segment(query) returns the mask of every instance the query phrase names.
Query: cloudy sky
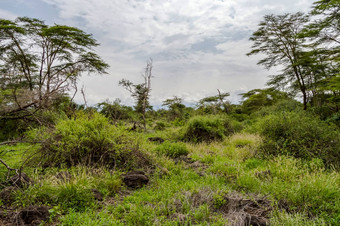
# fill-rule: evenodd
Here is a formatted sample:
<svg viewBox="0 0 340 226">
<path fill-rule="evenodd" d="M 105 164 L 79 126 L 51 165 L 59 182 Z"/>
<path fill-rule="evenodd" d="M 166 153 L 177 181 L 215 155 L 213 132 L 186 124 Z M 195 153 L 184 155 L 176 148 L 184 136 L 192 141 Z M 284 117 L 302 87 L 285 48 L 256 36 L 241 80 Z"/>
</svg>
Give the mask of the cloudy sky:
<svg viewBox="0 0 340 226">
<path fill-rule="evenodd" d="M 232 94 L 229 100 L 235 103 L 239 100 L 238 94 L 257 88 L 264 88 L 268 76 L 276 71 L 265 71 L 261 66 L 255 65 L 261 56 L 248 57 L 245 55 L 250 49 L 251 44 L 248 40 L 253 31 L 257 30 L 257 25 L 266 14 L 282 14 L 287 12 L 308 11 L 315 0 L 163 0 L 0 0 L 0 18 L 14 19 L 18 16 L 26 16 L 42 19 L 48 24 L 60 24 L 78 27 L 88 33 L 92 33 L 94 37 L 101 45 L 95 50 L 110 66 L 107 75 L 84 75 L 79 82 L 79 86 L 84 86 L 87 99 L 91 105 L 108 99 L 113 100 L 119 97 L 124 104 L 132 105 L 133 101 L 128 92 L 118 85 L 118 81 L 123 78 L 128 79 L 135 83 L 142 83 L 141 74 L 148 58 L 153 58 L 153 71 L 151 99 L 151 105 L 160 106 L 162 101 L 175 95 L 182 98 L 186 104 L 192 104 L 204 97 L 217 94 L 218 89 Z M 76 101 L 82 104 L 82 98 L 78 95 Z"/>
</svg>

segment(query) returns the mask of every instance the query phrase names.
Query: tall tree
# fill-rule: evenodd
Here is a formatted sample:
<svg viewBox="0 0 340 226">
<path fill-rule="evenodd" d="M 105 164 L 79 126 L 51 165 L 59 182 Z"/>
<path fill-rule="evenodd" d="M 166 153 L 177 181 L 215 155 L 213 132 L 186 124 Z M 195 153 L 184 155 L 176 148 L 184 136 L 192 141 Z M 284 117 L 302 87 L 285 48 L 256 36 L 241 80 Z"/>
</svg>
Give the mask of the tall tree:
<svg viewBox="0 0 340 226">
<path fill-rule="evenodd" d="M 174 98 L 167 99 L 164 101 L 163 102 L 162 106 L 166 106 L 170 109 L 169 110 L 170 119 L 173 120 L 177 118 L 182 118 L 184 115 L 184 111 L 186 107 L 182 102 L 182 98 L 180 98 L 176 96 L 172 97 Z"/>
<path fill-rule="evenodd" d="M 307 109 L 307 92 L 308 78 L 305 73 L 305 69 L 301 63 L 305 51 L 304 46 L 305 38 L 301 37 L 300 33 L 308 21 L 308 17 L 302 13 L 300 12 L 294 14 L 274 15 L 265 15 L 264 20 L 259 25 L 259 29 L 252 34 L 250 40 L 254 42 L 252 47 L 252 51 L 247 54 L 248 56 L 261 53 L 265 55 L 265 57 L 257 63 L 263 65 L 268 69 L 277 66 L 283 67 L 282 74 L 273 75 L 269 83 L 270 85 L 279 86 L 287 86 L 294 90 L 298 90 L 302 94 L 304 109 Z"/>
<path fill-rule="evenodd" d="M 276 103 L 281 100 L 288 99 L 289 99 L 289 95 L 287 93 L 276 90 L 272 88 L 268 88 L 264 89 L 255 89 L 251 90 L 246 93 L 239 94 L 241 95 L 243 100 L 242 103 L 242 108 L 246 111 L 244 112 L 250 113 L 254 112 L 266 106 L 270 106 Z"/>
<path fill-rule="evenodd" d="M 107 117 L 111 119 L 116 123 L 120 120 L 124 120 L 129 119 L 132 117 L 133 108 L 131 107 L 122 105 L 120 99 L 116 99 L 116 100 L 111 102 L 108 100 L 107 100 L 104 102 L 98 103 L 97 105 L 101 113 L 103 114 Z"/>
<path fill-rule="evenodd" d="M 0 19 L 0 119 L 8 119 L 19 118 L 31 115 L 37 110 L 49 107 L 55 98 L 66 93 L 76 86 L 77 80 L 83 72 L 89 72 L 104 73 L 108 65 L 96 54 L 91 50 L 98 44 L 91 34 L 88 34 L 81 30 L 73 27 L 58 25 L 48 26 L 41 20 L 24 17 L 18 17 L 15 21 Z"/>
<path fill-rule="evenodd" d="M 306 26 L 301 35 L 305 37 L 309 38 L 309 45 L 315 53 L 314 55 L 317 60 L 313 62 L 314 67 L 311 69 L 318 69 L 316 70 L 312 70 L 314 75 L 320 78 L 314 87 L 318 94 L 313 100 L 317 100 L 318 103 L 323 102 L 326 96 L 328 106 L 334 111 L 340 111 L 340 106 L 339 102 L 340 96 L 340 89 L 336 89 L 337 85 L 336 84 L 340 77 L 340 0 L 319 0 L 314 3 L 311 13 L 312 22 Z"/>
<path fill-rule="evenodd" d="M 218 89 L 217 88 L 218 94 L 218 95 L 206 97 L 200 100 L 198 104 L 199 108 L 204 108 L 208 107 L 212 108 L 214 112 L 215 112 L 222 109 L 220 108 L 223 107 L 223 111 L 226 113 L 228 113 L 230 104 L 225 98 L 231 95 L 227 92 L 223 93 Z"/>
<path fill-rule="evenodd" d="M 340 45 L 340 0 L 319 0 L 314 3 L 311 13 L 312 16 L 317 16 L 313 23 L 309 24 L 307 31 L 316 38 L 319 43 L 331 43 L 335 44 Z"/>
<path fill-rule="evenodd" d="M 123 86 L 125 89 L 129 91 L 136 102 L 135 108 L 136 112 L 141 113 L 143 121 L 144 132 L 145 130 L 146 132 L 146 112 L 147 110 L 152 108 L 149 103 L 149 100 L 151 89 L 152 67 L 153 69 L 152 63 L 152 59 L 147 60 L 147 65 L 143 74 L 142 75 L 144 82 L 140 84 L 134 85 L 131 81 L 124 79 L 123 79 L 119 81 L 119 85 Z"/>
</svg>

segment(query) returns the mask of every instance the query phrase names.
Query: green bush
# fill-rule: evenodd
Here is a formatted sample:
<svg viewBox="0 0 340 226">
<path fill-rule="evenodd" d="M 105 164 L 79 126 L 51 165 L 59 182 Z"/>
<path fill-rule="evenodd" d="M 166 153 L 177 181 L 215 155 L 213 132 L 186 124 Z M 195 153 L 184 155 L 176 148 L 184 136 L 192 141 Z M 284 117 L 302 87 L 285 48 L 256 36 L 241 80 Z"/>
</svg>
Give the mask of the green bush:
<svg viewBox="0 0 340 226">
<path fill-rule="evenodd" d="M 285 113 L 275 113 L 264 117 L 258 120 L 258 121 L 253 128 L 254 132 L 260 133 L 264 138 L 261 150 L 266 154 L 272 154 L 276 155 L 281 154 L 287 154 L 299 158 L 307 159 L 318 158 L 322 159 L 326 165 L 330 163 L 338 166 L 340 162 L 340 133 L 336 130 L 335 126 L 329 125 L 317 118 L 304 112 L 287 112 Z"/>
<path fill-rule="evenodd" d="M 333 115 L 326 119 L 326 122 L 332 123 L 336 125 L 338 128 L 339 130 L 340 128 L 340 112 L 334 114 Z"/>
<path fill-rule="evenodd" d="M 134 136 L 123 127 L 117 127 L 109 123 L 108 119 L 98 113 L 88 114 L 78 115 L 76 119 L 72 119 L 60 120 L 53 129 L 45 128 L 45 127 L 31 131 L 28 135 L 34 141 L 42 142 L 37 154 L 33 157 L 32 161 L 46 166 L 64 166 L 68 167 L 78 165 L 78 164 L 95 166 L 104 165 L 111 168 L 116 167 L 127 167 L 134 163 L 138 162 L 138 157 L 140 155 L 138 138 Z"/>
<path fill-rule="evenodd" d="M 269 115 L 275 112 L 275 113 L 284 112 L 291 112 L 304 111 L 301 103 L 295 100 L 289 99 L 285 100 L 281 100 L 274 104 L 269 106 L 264 107 L 253 113 L 252 117 L 262 117 L 266 115 Z"/>
<path fill-rule="evenodd" d="M 241 123 L 232 120 L 223 116 L 217 115 L 215 116 L 196 116 L 190 119 L 187 124 L 184 130 L 184 140 L 193 142 L 197 143 L 202 142 L 209 142 L 218 140 L 222 140 L 225 136 L 229 136 L 233 133 L 242 129 Z"/>
<path fill-rule="evenodd" d="M 158 146 L 155 150 L 157 152 L 173 158 L 175 158 L 183 155 L 187 155 L 189 152 L 185 144 L 183 143 L 171 143 L 167 141 L 162 144 Z"/>
<path fill-rule="evenodd" d="M 168 126 L 166 122 L 162 121 L 157 121 L 155 126 L 154 127 L 155 130 L 163 130 Z"/>
</svg>

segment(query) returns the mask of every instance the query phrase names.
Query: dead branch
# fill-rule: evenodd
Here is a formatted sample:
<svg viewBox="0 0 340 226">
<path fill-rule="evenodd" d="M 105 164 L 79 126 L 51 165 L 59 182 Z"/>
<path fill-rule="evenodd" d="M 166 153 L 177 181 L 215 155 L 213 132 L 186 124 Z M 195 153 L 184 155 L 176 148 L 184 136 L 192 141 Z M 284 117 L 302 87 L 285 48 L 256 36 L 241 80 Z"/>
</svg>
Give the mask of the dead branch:
<svg viewBox="0 0 340 226">
<path fill-rule="evenodd" d="M 20 139 L 16 139 L 18 140 L 5 141 L 0 143 L 0 146 L 7 145 L 14 145 L 23 141 Z"/>
<path fill-rule="evenodd" d="M 84 89 L 84 86 L 82 86 L 81 91 L 82 96 L 83 96 L 85 108 L 89 107 L 87 106 L 87 102 Z"/>
<path fill-rule="evenodd" d="M 9 179 L 10 173 L 11 171 L 15 171 L 17 175 L 18 173 L 18 169 L 15 169 L 10 167 L 1 159 L 0 158 L 0 162 L 6 167 L 8 171 L 7 175 L 7 179 Z"/>
</svg>

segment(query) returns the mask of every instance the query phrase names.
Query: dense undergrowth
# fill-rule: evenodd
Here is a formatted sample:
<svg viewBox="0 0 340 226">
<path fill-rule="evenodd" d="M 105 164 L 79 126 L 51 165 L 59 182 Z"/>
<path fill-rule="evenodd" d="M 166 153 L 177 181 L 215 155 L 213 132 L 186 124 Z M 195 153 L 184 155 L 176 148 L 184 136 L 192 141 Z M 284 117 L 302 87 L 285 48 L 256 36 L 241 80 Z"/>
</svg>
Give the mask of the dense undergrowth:
<svg viewBox="0 0 340 226">
<path fill-rule="evenodd" d="M 0 225 L 146 225 L 230 225 L 234 226 L 297 225 L 340 225 L 340 102 L 339 47 L 336 35 L 339 29 L 339 0 L 319 0 L 314 3 L 309 14 L 300 13 L 277 15 L 266 15 L 250 38 L 253 43 L 248 56 L 261 53 L 263 58 L 257 63 L 268 69 L 275 68 L 281 69 L 280 74 L 269 76 L 268 88 L 251 90 L 241 94 L 240 104 L 233 104 L 226 99 L 231 94 L 218 89 L 218 94 L 202 98 L 192 107 L 185 106 L 182 99 L 177 96 L 164 100 L 161 108 L 154 111 L 150 98 L 153 61 L 148 59 L 141 84 L 124 79 L 120 80 L 119 85 L 128 90 L 135 102 L 135 107 L 124 106 L 119 99 L 88 106 L 83 88 L 81 91 L 85 104 L 79 105 L 69 95 L 77 90 L 77 80 L 84 72 L 104 74 L 108 66 L 91 48 L 99 44 L 92 36 L 77 28 L 62 25 L 48 26 L 41 20 L 25 17 L 9 20 L 0 20 Z"/>
<path fill-rule="evenodd" d="M 56 124 L 54 128 L 43 127 L 29 131 L 26 135 L 30 141 L 40 143 L 39 149 L 33 156 L 29 158 L 29 164 L 32 165 L 47 167 L 68 167 L 80 165 L 93 166 L 105 166 L 109 168 L 123 168 L 128 169 L 137 167 L 141 164 L 147 164 L 148 158 L 141 151 L 140 147 L 141 139 L 140 135 L 129 133 L 125 127 L 112 125 L 106 117 L 97 113 L 92 113 L 88 115 L 84 114 L 80 114 L 76 117 L 72 119 L 61 120 Z"/>
<path fill-rule="evenodd" d="M 272 113 L 251 121 L 237 122 L 233 119 L 216 116 L 196 116 L 183 125 L 172 125 L 145 133 L 130 131 L 130 125 L 114 125 L 106 118 L 97 113 L 86 114 L 81 112 L 75 118 L 58 120 L 54 127 L 43 127 L 26 132 L 31 143 L 1 146 L 2 159 L 13 168 L 19 168 L 24 165 L 23 171 L 30 177 L 31 183 L 15 190 L 5 199 L 1 193 L 2 205 L 17 209 L 32 206 L 43 205 L 48 207 L 50 215 L 48 224 L 57 222 L 62 225 L 210 225 L 240 224 L 240 220 L 245 220 L 246 209 L 231 211 L 231 199 L 235 202 L 266 203 L 258 209 L 272 225 L 337 225 L 340 221 L 340 175 L 337 169 L 339 150 L 338 142 L 339 132 L 332 126 L 302 112 L 292 112 L 284 114 Z M 123 181 L 124 175 L 131 170 L 142 170 L 150 179 L 148 185 L 136 190 L 126 187 Z M 7 169 L 1 166 L 0 173 L 1 181 L 7 181 Z M 1 187 L 3 191 L 9 186 L 2 182 Z M 97 198 L 96 193 L 100 193 L 101 197 Z"/>
<path fill-rule="evenodd" d="M 339 163 L 340 133 L 336 125 L 326 120 L 322 120 L 314 113 L 300 110 L 297 101 L 283 101 L 248 114 L 240 112 L 209 114 L 199 110 L 183 117 L 168 115 L 149 115 L 146 132 L 134 121 L 111 119 L 93 110 L 77 110 L 68 116 L 55 114 L 45 126 L 33 126 L 24 133 L 23 143 L 0 146 L 1 159 L 10 167 L 18 170 L 8 170 L 3 163 L 0 168 L 1 189 L 0 196 L 1 204 L 0 221 L 9 223 L 12 218 L 21 215 L 17 211 L 44 205 L 48 210 L 49 216 L 46 224 L 75 225 L 259 225 L 338 225 L 340 221 L 340 184 Z M 145 183 L 131 186 L 126 181 L 126 177 L 135 180 L 138 173 Z M 17 174 L 26 174 L 28 179 L 18 184 L 12 183 Z"/>
</svg>

